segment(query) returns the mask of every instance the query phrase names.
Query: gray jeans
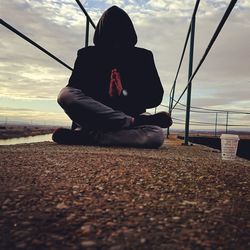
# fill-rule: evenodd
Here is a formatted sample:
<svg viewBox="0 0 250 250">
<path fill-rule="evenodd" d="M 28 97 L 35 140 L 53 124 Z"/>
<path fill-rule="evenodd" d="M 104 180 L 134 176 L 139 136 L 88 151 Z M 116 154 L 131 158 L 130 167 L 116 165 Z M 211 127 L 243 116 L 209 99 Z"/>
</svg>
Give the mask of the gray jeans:
<svg viewBox="0 0 250 250">
<path fill-rule="evenodd" d="M 127 115 L 121 111 L 115 110 L 103 104 L 84 94 L 81 90 L 70 87 L 65 87 L 60 92 L 57 100 L 59 104 L 72 121 L 81 127 L 81 129 L 98 131 L 98 137 L 95 138 L 97 144 L 103 146 L 120 146 L 135 147 L 158 148 L 163 144 L 164 138 L 164 134 L 162 128 L 150 125 L 136 126 L 132 126 L 133 117 Z"/>
</svg>

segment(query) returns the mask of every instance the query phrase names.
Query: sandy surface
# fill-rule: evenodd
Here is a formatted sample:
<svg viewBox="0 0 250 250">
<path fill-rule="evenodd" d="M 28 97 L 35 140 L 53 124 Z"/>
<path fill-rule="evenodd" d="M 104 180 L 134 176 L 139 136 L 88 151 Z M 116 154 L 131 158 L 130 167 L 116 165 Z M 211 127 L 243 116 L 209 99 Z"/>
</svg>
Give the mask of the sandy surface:
<svg viewBox="0 0 250 250">
<path fill-rule="evenodd" d="M 250 215 L 249 211 L 250 203 L 249 187 L 250 173 L 250 161 L 238 158 L 237 161 L 227 162 L 222 161 L 218 152 L 203 146 L 181 146 L 181 141 L 170 139 L 160 150 L 141 149 L 107 148 L 76 146 L 60 146 L 49 142 L 0 147 L 0 249 L 110 249 L 114 250 L 125 249 L 250 249 Z"/>
</svg>

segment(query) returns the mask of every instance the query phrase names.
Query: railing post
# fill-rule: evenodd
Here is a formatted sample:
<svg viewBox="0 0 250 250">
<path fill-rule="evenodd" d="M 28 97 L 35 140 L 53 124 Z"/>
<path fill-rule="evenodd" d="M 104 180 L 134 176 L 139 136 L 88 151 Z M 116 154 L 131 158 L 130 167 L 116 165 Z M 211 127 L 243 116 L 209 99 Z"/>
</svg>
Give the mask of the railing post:
<svg viewBox="0 0 250 250">
<path fill-rule="evenodd" d="M 85 41 L 85 47 L 87 47 L 89 42 L 89 22 L 90 24 L 89 19 L 90 18 L 86 17 L 86 26 Z"/>
<path fill-rule="evenodd" d="M 176 82 L 176 81 L 175 79 L 173 86 L 173 87 L 171 91 L 170 98 L 170 102 L 169 107 L 171 113 L 172 111 L 173 105 L 175 92 Z"/>
<path fill-rule="evenodd" d="M 172 109 L 171 111 L 172 107 L 172 99 L 173 99 L 172 95 L 173 91 L 172 93 L 173 90 L 173 88 L 170 92 L 169 103 L 169 110 L 168 110 L 171 117 Z M 168 126 L 167 131 L 167 138 L 169 138 L 170 133 L 170 129 Z"/>
<path fill-rule="evenodd" d="M 218 117 L 218 113 L 216 112 L 215 126 L 215 138 L 217 135 L 217 125 Z"/>
<path fill-rule="evenodd" d="M 228 120 L 229 112 L 227 110 L 226 123 L 226 135 L 228 132 Z"/>
<path fill-rule="evenodd" d="M 189 137 L 189 130 L 190 114 L 191 96 L 192 82 L 190 82 L 190 84 L 188 86 L 187 95 L 186 114 L 185 130 L 184 145 L 188 145 Z M 193 61 L 194 45 L 195 27 L 195 14 L 192 19 L 191 28 L 190 48 L 189 59 L 189 67 L 188 82 L 190 78 L 191 78 L 193 70 Z"/>
</svg>

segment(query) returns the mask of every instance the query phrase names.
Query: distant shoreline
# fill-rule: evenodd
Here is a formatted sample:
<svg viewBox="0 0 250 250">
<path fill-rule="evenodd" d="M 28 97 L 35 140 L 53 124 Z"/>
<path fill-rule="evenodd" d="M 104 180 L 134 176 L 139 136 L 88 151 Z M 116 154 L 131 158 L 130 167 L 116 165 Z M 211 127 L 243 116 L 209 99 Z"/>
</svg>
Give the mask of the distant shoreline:
<svg viewBox="0 0 250 250">
<path fill-rule="evenodd" d="M 55 127 L 43 126 L 33 126 L 17 125 L 13 125 L 3 126 L 4 125 L 0 126 L 0 139 L 9 139 L 25 137 L 50 134 L 56 129 Z"/>
</svg>

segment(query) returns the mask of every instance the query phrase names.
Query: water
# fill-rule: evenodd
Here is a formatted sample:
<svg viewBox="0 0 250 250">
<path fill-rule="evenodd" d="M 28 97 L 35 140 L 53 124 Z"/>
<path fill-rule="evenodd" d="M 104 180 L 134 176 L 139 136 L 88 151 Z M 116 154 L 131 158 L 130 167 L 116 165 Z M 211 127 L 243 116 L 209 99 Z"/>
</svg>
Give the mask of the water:
<svg viewBox="0 0 250 250">
<path fill-rule="evenodd" d="M 16 138 L 8 139 L 0 139 L 0 145 L 10 145 L 26 143 L 45 142 L 43 141 L 52 141 L 52 134 L 47 134 L 45 135 L 41 135 L 25 137 Z"/>
</svg>

